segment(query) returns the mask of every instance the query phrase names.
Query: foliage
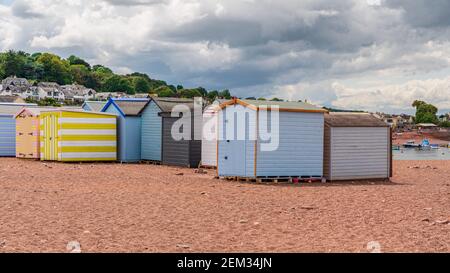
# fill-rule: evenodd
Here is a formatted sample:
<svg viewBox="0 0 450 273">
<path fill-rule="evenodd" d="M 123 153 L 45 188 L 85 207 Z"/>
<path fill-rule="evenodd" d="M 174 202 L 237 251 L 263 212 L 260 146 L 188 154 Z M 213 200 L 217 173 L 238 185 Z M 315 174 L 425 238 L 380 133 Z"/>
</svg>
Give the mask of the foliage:
<svg viewBox="0 0 450 273">
<path fill-rule="evenodd" d="M 154 90 L 155 93 L 160 97 L 175 97 L 176 93 L 171 89 L 167 86 L 161 86 Z"/>
<path fill-rule="evenodd" d="M 106 80 L 103 86 L 103 90 L 106 92 L 124 92 L 128 94 L 135 94 L 135 90 L 133 89 L 132 85 L 129 80 L 121 76 L 117 75 L 113 75 Z"/>
<path fill-rule="evenodd" d="M 438 124 L 439 121 L 437 116 L 438 108 L 431 104 L 429 104 L 423 101 L 419 101 L 417 100 L 411 105 L 416 108 L 416 112 L 415 121 L 417 123 L 429 123 Z"/>
<path fill-rule="evenodd" d="M 50 53 L 35 53 L 31 54 L 21 51 L 10 51 L 4 52 L 0 52 L 0 80 L 12 76 L 26 78 L 31 82 L 37 83 L 42 82 L 56 82 L 62 85 L 76 83 L 95 90 L 98 92 L 126 92 L 127 94 L 144 93 L 155 93 L 161 96 L 180 97 L 188 98 L 197 97 L 201 97 L 205 98 L 211 102 L 218 98 L 231 99 L 231 95 L 229 90 L 218 91 L 216 90 L 209 92 L 204 87 L 199 87 L 191 89 L 186 88 L 182 85 L 169 85 L 167 82 L 150 78 L 147 74 L 136 72 L 126 75 L 120 75 L 116 74 L 109 68 L 99 64 L 91 65 L 85 60 L 77 56 L 72 55 L 65 59 Z"/>
<path fill-rule="evenodd" d="M 133 80 L 133 86 L 136 93 L 148 93 L 150 90 L 150 85 L 146 79 L 142 77 L 134 77 Z"/>
<path fill-rule="evenodd" d="M 443 121 L 439 123 L 439 126 L 445 128 L 450 128 L 450 121 Z"/>
<path fill-rule="evenodd" d="M 46 98 L 38 101 L 31 98 L 28 98 L 24 100 L 28 103 L 34 103 L 39 105 L 40 106 L 45 106 L 60 107 L 61 105 L 56 99 L 52 98 Z"/>
</svg>

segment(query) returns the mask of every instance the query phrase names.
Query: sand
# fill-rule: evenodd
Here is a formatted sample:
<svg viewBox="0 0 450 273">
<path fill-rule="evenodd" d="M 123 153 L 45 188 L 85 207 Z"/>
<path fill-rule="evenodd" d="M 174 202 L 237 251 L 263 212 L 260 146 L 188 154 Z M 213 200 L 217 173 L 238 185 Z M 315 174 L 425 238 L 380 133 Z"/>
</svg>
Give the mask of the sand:
<svg viewBox="0 0 450 273">
<path fill-rule="evenodd" d="M 66 245 L 70 242 L 80 243 L 81 252 L 368 252 L 368 246 L 379 246 L 381 252 L 450 252 L 450 161 L 396 161 L 394 167 L 395 175 L 391 182 L 354 182 L 323 184 L 279 185 L 266 185 L 228 181 L 214 179 L 214 171 L 198 175 L 194 170 L 149 165 L 90 164 L 43 163 L 36 161 L 0 158 L 0 252 L 68 252 Z"/>
<path fill-rule="evenodd" d="M 428 139 L 429 140 L 431 144 L 436 144 L 442 146 L 446 146 L 450 144 L 450 132 L 446 131 L 442 131 L 430 133 L 418 133 L 417 131 L 414 131 L 410 132 L 406 132 L 399 134 L 394 134 L 393 137 L 393 144 L 396 145 L 402 145 L 411 140 L 412 140 L 417 144 L 421 144 L 424 139 Z"/>
</svg>

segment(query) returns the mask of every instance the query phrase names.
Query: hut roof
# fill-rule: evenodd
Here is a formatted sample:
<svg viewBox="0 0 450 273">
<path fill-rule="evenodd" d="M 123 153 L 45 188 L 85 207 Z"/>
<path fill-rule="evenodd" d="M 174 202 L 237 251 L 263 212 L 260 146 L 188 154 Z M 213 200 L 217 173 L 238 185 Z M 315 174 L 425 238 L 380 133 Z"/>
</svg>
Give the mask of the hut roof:
<svg viewBox="0 0 450 273">
<path fill-rule="evenodd" d="M 272 101 L 252 100 L 248 100 L 234 99 L 229 101 L 228 101 L 221 104 L 222 107 L 227 107 L 225 106 L 230 105 L 239 104 L 257 110 L 257 109 L 262 110 L 269 109 L 274 106 L 278 107 L 279 111 L 294 112 L 327 112 L 327 110 L 317 106 L 308 103 L 302 102 L 292 102 Z"/>
<path fill-rule="evenodd" d="M 100 112 L 106 104 L 108 102 L 104 101 L 86 101 L 83 103 L 83 107 L 84 105 L 88 105 L 88 106 L 92 111 L 96 112 Z"/>
<path fill-rule="evenodd" d="M 174 107 L 178 105 L 184 105 L 188 107 L 192 111 L 194 108 L 194 100 L 192 99 L 178 98 L 164 98 L 152 97 L 152 99 L 158 106 L 161 110 L 162 112 L 166 113 L 171 112 Z"/>
<path fill-rule="evenodd" d="M 0 103 L 0 115 L 9 115 L 13 116 L 24 107 L 38 107 L 37 104 L 29 104 L 11 103 Z"/>
<path fill-rule="evenodd" d="M 416 125 L 419 127 L 436 127 L 438 126 L 432 123 L 420 123 Z"/>
<path fill-rule="evenodd" d="M 15 117 L 19 116 L 19 115 L 25 111 L 29 112 L 31 115 L 36 116 L 40 115 L 41 112 L 46 111 L 51 111 L 58 110 L 54 108 L 50 108 L 32 107 L 24 107 L 15 114 Z"/>
<path fill-rule="evenodd" d="M 362 113 L 331 113 L 325 115 L 325 124 L 332 127 L 389 127 L 389 125 L 383 121 L 375 117 L 370 114 Z"/>
<path fill-rule="evenodd" d="M 103 108 L 102 111 L 106 110 L 111 104 L 115 106 L 120 112 L 123 116 L 139 116 L 142 111 L 148 103 L 151 100 L 147 99 L 125 98 L 118 99 L 114 99 L 110 98 Z"/>
</svg>

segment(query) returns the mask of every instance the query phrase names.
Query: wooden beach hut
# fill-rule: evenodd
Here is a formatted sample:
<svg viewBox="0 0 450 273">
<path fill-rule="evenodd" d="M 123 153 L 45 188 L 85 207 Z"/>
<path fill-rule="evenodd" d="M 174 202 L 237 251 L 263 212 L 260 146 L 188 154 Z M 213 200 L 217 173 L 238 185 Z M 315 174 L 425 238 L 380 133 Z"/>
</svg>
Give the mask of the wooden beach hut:
<svg viewBox="0 0 450 273">
<path fill-rule="evenodd" d="M 161 98 L 153 97 L 145 109 L 142 113 L 142 160 L 159 161 L 166 165 L 189 167 L 198 167 L 201 159 L 201 138 L 202 108 L 201 104 L 197 115 L 194 106 L 194 99 L 170 98 Z M 182 117 L 189 117 L 187 128 L 183 126 L 179 128 L 179 132 L 185 132 L 189 135 L 187 138 L 177 139 L 172 134 L 172 128 L 178 128 L 177 124 Z M 173 107 L 182 107 L 177 109 Z"/>
<path fill-rule="evenodd" d="M 15 114 L 19 111 L 24 107 L 37 107 L 36 104 L 8 103 L 0 103 L 0 157 L 16 157 L 16 133 Z"/>
<path fill-rule="evenodd" d="M 193 140 L 194 129 L 192 132 L 192 140 L 188 140 L 174 141 L 171 135 L 171 128 L 174 122 L 178 121 L 179 117 L 171 117 L 172 110 L 177 106 L 183 106 L 191 111 L 190 115 L 194 116 L 194 100 L 181 98 L 164 98 L 152 97 L 151 100 L 142 112 L 142 126 L 141 149 L 142 160 L 161 162 L 164 164 L 173 165 L 197 167 L 199 160 L 196 155 L 200 150 L 198 146 L 200 139 Z M 199 126 L 195 126 L 196 131 L 200 130 Z"/>
<path fill-rule="evenodd" d="M 82 105 L 82 109 L 86 111 L 99 112 L 101 111 L 106 104 L 108 102 L 104 101 L 85 101 Z"/>
<path fill-rule="evenodd" d="M 117 99 L 110 98 L 102 110 L 102 112 L 118 115 L 119 151 L 118 156 L 119 161 L 124 162 L 139 162 L 141 159 L 141 113 L 150 100 L 148 99 L 125 98 Z"/>
<path fill-rule="evenodd" d="M 259 179 L 285 179 L 298 178 L 321 179 L 323 175 L 323 148 L 324 114 L 326 110 L 307 103 L 295 102 L 283 102 L 234 99 L 220 105 L 221 109 L 218 114 L 218 135 L 217 172 L 219 177 L 231 177 Z"/>
<path fill-rule="evenodd" d="M 331 113 L 325 115 L 324 173 L 325 178 L 330 181 L 345 180 L 372 179 L 386 179 L 392 176 L 392 134 L 390 126 L 386 123 L 369 114 L 345 113 Z"/>
<path fill-rule="evenodd" d="M 113 161 L 117 160 L 117 117 L 113 114 L 69 110 L 59 109 L 61 110 L 43 111 L 40 114 L 40 159 L 47 161 L 81 162 L 84 161 Z"/>
<path fill-rule="evenodd" d="M 16 157 L 21 158 L 40 159 L 40 117 L 41 111 L 50 111 L 55 109 L 47 108 L 24 108 L 15 115 L 16 135 Z"/>
<path fill-rule="evenodd" d="M 208 106 L 204 109 L 203 116 L 202 144 L 201 166 L 208 168 L 217 166 L 217 133 L 218 113 L 220 109 L 220 104 L 225 102 L 228 100 L 219 99 L 212 104 Z"/>
</svg>

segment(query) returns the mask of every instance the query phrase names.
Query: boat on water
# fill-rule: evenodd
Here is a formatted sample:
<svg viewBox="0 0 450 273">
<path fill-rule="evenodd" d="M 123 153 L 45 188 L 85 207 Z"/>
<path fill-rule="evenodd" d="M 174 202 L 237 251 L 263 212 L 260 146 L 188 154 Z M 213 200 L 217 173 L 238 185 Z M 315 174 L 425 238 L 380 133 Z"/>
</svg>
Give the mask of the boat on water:
<svg viewBox="0 0 450 273">
<path fill-rule="evenodd" d="M 416 144 L 415 141 L 412 140 L 408 141 L 404 144 L 403 145 L 404 148 L 413 148 L 426 150 L 429 149 L 439 149 L 439 145 L 437 144 L 431 144 L 428 139 L 423 139 L 423 140 L 420 144 Z"/>
<path fill-rule="evenodd" d="M 414 140 L 409 140 L 411 141 L 408 141 L 404 144 L 403 145 L 404 148 L 419 148 L 420 146 L 420 144 L 416 144 Z"/>
<path fill-rule="evenodd" d="M 393 145 L 392 148 L 393 151 L 397 151 L 401 150 L 401 146 L 399 145 Z"/>
</svg>

